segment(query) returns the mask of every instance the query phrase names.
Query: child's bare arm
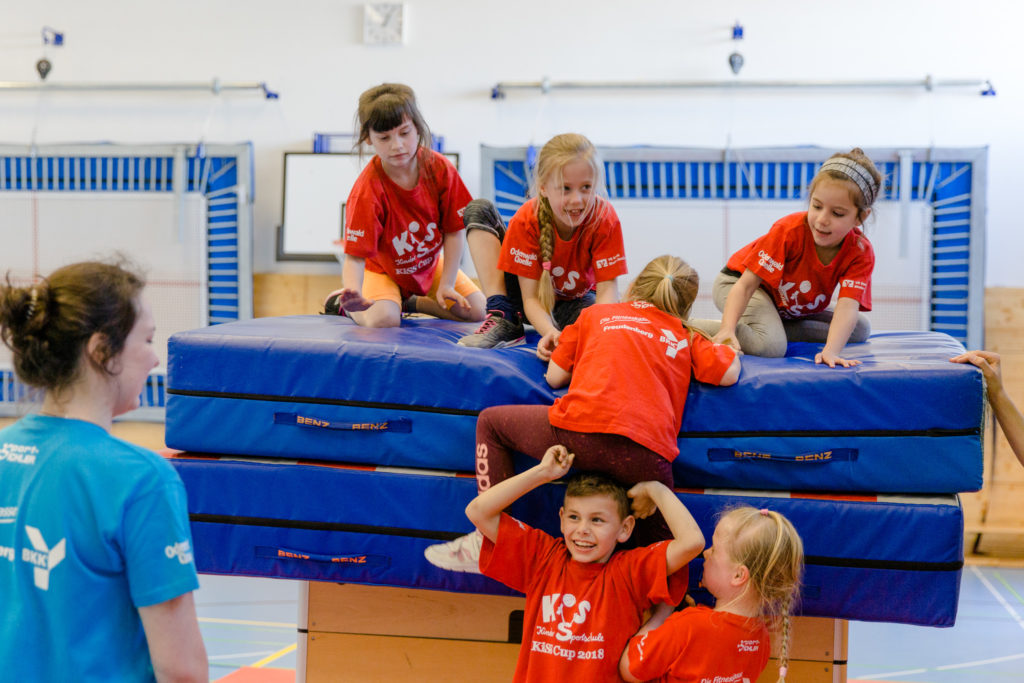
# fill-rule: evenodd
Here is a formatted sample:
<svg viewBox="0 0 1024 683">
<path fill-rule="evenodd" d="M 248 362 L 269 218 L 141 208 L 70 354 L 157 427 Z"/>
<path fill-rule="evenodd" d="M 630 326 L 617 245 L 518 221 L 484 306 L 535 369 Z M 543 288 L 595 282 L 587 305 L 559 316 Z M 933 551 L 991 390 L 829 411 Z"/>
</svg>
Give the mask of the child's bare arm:
<svg viewBox="0 0 1024 683">
<path fill-rule="evenodd" d="M 844 359 L 839 355 L 847 343 L 851 334 L 856 326 L 859 308 L 859 301 L 850 297 L 840 297 L 837 302 L 829 328 L 826 343 L 822 351 L 815 356 L 815 362 L 826 364 L 833 368 L 837 365 L 844 367 L 851 367 L 861 364 L 861 361 Z"/>
<path fill-rule="evenodd" d="M 557 389 L 566 386 L 570 382 L 572 375 L 572 371 L 567 371 L 553 361 L 549 360 L 545 378 L 550 387 Z"/>
<path fill-rule="evenodd" d="M 701 552 L 705 545 L 705 539 L 693 516 L 671 490 L 662 483 L 654 481 L 639 482 L 629 490 L 628 494 L 633 500 L 633 512 L 639 518 L 645 518 L 653 514 L 655 508 L 661 512 L 673 535 L 666 552 L 666 564 L 668 574 L 672 574 L 687 564 Z"/>
<path fill-rule="evenodd" d="M 564 476 L 570 468 L 575 455 L 568 452 L 564 446 L 556 445 L 548 449 L 540 463 L 532 468 L 503 481 L 482 492 L 470 502 L 466 509 L 466 515 L 482 534 L 493 542 L 497 540 L 501 512 L 518 499 L 530 491 L 544 484 Z"/>
<path fill-rule="evenodd" d="M 732 362 L 720 381 L 718 386 L 730 386 L 734 384 L 738 381 L 741 371 L 740 353 L 737 353 L 734 357 Z"/>
<path fill-rule="evenodd" d="M 761 278 L 749 269 L 744 271 L 740 277 L 729 291 L 723 311 L 721 325 L 719 331 L 712 339 L 715 343 L 725 343 L 740 352 L 740 346 L 736 334 L 736 326 L 754 293 L 763 282 Z"/>
<path fill-rule="evenodd" d="M 619 667 L 619 673 L 622 679 L 630 683 L 641 683 L 640 679 L 633 676 L 630 669 L 629 644 L 628 642 L 620 658 Z M 633 637 L 640 637 L 640 634 L 639 634 Z"/>
</svg>

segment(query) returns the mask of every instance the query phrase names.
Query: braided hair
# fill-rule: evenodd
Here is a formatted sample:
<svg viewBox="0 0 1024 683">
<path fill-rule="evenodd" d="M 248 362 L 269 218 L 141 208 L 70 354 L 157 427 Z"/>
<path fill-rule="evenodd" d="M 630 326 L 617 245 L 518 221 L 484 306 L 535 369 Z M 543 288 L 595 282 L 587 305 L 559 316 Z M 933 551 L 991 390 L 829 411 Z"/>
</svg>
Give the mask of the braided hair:
<svg viewBox="0 0 1024 683">
<path fill-rule="evenodd" d="M 720 523 L 728 520 L 731 531 L 730 552 L 733 561 L 748 568 L 750 585 L 757 593 L 761 607 L 761 616 L 771 627 L 778 627 L 780 634 L 779 683 L 784 683 L 788 667 L 792 610 L 798 598 L 803 564 L 803 546 L 801 538 L 790 521 L 778 512 L 766 509 L 758 510 L 748 505 L 731 509 L 721 517 Z"/>
<path fill-rule="evenodd" d="M 544 145 L 538 155 L 533 192 L 538 197 L 537 208 L 537 217 L 539 228 L 539 258 L 543 269 L 538 285 L 538 296 L 543 307 L 550 313 L 554 305 L 554 288 L 550 268 L 554 247 L 554 216 L 549 200 L 540 194 L 539 189 L 561 174 L 565 166 L 576 160 L 584 160 L 591 166 L 594 176 L 594 186 L 601 192 L 604 188 L 603 165 L 598 157 L 595 146 L 583 135 L 572 133 L 556 135 Z M 587 209 L 582 222 L 586 224 L 596 210 L 600 200 L 595 200 Z"/>
</svg>

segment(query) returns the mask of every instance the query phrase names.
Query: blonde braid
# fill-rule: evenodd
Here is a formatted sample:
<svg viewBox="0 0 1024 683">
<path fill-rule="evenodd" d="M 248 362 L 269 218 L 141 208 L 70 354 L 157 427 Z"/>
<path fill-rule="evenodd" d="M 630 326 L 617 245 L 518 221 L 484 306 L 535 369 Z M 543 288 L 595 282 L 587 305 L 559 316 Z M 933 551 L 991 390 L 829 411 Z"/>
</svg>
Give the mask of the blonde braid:
<svg viewBox="0 0 1024 683">
<path fill-rule="evenodd" d="M 554 238 L 554 230 L 553 215 L 548 198 L 541 196 L 538 201 L 537 215 L 539 226 L 539 256 L 542 267 L 544 263 L 550 263 L 553 254 Z M 543 268 L 539 281 L 538 295 L 543 308 L 550 313 L 553 309 L 555 299 L 553 281 L 550 271 Z"/>
<path fill-rule="evenodd" d="M 790 614 L 793 600 L 792 596 L 788 596 L 781 601 L 780 609 L 781 627 L 780 635 L 781 639 L 779 654 L 779 675 L 777 683 L 785 683 L 788 669 L 790 642 L 791 620 Z"/>
</svg>

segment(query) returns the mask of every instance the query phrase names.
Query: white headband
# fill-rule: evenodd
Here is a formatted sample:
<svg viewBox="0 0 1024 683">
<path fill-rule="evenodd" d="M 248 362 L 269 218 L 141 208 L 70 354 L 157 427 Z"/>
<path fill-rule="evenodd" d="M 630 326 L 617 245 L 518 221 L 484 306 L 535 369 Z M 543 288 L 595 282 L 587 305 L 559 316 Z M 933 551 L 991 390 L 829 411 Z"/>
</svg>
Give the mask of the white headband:
<svg viewBox="0 0 1024 683">
<path fill-rule="evenodd" d="M 834 157 L 823 163 L 819 171 L 832 171 L 837 172 L 847 177 L 857 185 L 861 191 L 867 206 L 872 206 L 879 189 L 878 185 L 868 170 L 860 164 L 844 157 Z"/>
</svg>

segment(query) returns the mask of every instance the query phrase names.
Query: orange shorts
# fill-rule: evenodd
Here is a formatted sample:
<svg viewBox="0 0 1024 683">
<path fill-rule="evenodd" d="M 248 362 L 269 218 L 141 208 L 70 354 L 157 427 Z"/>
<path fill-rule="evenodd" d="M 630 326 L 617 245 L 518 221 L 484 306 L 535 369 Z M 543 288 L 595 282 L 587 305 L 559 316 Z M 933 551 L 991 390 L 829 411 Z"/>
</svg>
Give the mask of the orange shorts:
<svg viewBox="0 0 1024 683">
<path fill-rule="evenodd" d="M 401 308 L 404 293 L 398 285 L 386 274 L 373 272 L 365 270 L 362 288 L 362 295 L 366 298 L 374 301 L 381 300 L 387 300 L 395 302 Z M 457 274 L 455 285 L 456 292 L 465 297 L 480 290 L 470 278 L 460 269 Z M 436 295 L 443 270 L 443 257 L 439 256 L 430 290 L 426 295 L 433 299 Z"/>
</svg>

